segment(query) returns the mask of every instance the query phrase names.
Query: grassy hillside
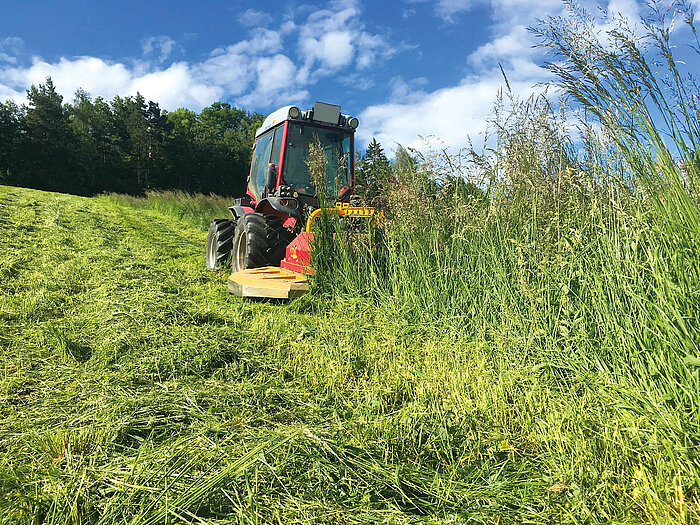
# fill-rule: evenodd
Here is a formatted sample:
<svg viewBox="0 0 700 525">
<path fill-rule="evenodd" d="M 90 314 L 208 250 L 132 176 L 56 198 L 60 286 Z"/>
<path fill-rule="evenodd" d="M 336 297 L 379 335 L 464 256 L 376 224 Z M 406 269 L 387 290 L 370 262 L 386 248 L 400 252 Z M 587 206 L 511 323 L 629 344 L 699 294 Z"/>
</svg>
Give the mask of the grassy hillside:
<svg viewBox="0 0 700 525">
<path fill-rule="evenodd" d="M 165 209 L 113 197 L 85 198 L 0 186 L 0 512 L 0 523 L 285 523 L 448 522 L 499 523 L 692 522 L 700 517 L 694 483 L 696 430 L 682 416 L 684 410 L 610 371 L 610 361 L 595 366 L 571 347 L 542 352 L 515 326 L 481 333 L 465 330 L 463 322 L 434 322 L 399 313 L 413 307 L 349 294 L 331 299 L 324 295 L 309 296 L 285 305 L 245 301 L 227 294 L 224 272 L 208 273 L 203 264 L 204 233 Z"/>
<path fill-rule="evenodd" d="M 641 42 L 624 24 L 602 34 L 574 4 L 569 18 L 546 21 L 537 34 L 554 55 L 550 66 L 562 89 L 585 110 L 579 115 L 554 112 L 547 97 L 496 105 L 494 149 L 454 158 L 441 152 L 385 170 L 373 180 L 384 228 L 367 236 L 326 235 L 335 223 L 319 220 L 314 255 L 314 292 L 290 303 L 253 302 L 228 295 L 225 272 L 204 271 L 205 228 L 211 218 L 226 215 L 226 200 L 178 193 L 85 198 L 0 186 L 0 524 L 353 523 L 699 523 L 700 515 L 700 141 L 696 84 L 681 77 L 673 60 L 670 25 L 664 16 Z M 658 61 L 644 58 L 651 48 L 664 58 L 668 71 L 657 76 Z"/>
</svg>

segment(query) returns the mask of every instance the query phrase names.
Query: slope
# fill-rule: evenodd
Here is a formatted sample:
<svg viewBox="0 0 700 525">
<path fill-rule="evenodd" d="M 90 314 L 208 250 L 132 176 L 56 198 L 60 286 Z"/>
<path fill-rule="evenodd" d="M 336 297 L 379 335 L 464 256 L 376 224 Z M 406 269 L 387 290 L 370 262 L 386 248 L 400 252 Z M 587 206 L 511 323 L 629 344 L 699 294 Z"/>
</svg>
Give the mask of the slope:
<svg viewBox="0 0 700 525">
<path fill-rule="evenodd" d="M 163 213 L 105 197 L 85 198 L 0 186 L 0 523 L 323 523 L 412 522 L 538 523 L 612 519 L 631 521 L 650 519 L 650 509 L 691 521 L 698 508 L 657 490 L 667 482 L 664 463 L 648 463 L 666 443 L 644 450 L 641 445 L 654 440 L 654 424 L 619 406 L 615 390 L 600 374 L 579 375 L 532 365 L 517 338 L 476 342 L 460 333 L 413 324 L 361 298 L 306 297 L 288 304 L 250 302 L 226 294 L 225 272 L 210 274 L 203 267 L 204 233 Z"/>
</svg>

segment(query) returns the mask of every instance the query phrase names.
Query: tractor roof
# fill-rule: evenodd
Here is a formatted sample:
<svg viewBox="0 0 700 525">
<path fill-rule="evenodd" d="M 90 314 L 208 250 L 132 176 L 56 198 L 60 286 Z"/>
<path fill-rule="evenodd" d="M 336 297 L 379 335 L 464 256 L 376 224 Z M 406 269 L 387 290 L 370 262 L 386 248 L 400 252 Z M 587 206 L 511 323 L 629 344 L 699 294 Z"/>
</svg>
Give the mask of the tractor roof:
<svg viewBox="0 0 700 525">
<path fill-rule="evenodd" d="M 336 106 L 323 103 L 317 102 L 313 110 L 309 110 L 302 112 L 296 107 L 291 105 L 285 106 L 275 111 L 267 116 L 260 128 L 257 129 L 255 136 L 256 138 L 272 128 L 286 120 L 302 121 L 312 121 L 324 125 L 338 126 L 353 132 L 357 126 L 358 120 L 345 115 L 340 115 L 340 106 Z M 290 116 L 290 109 L 294 108 L 298 116 L 295 118 Z M 329 114 L 333 116 L 328 118 Z"/>
<path fill-rule="evenodd" d="M 266 131 L 275 126 L 275 125 L 288 119 L 289 109 L 293 106 L 289 105 L 290 106 L 285 106 L 277 110 L 272 113 L 264 120 L 262 125 L 258 129 L 255 134 L 256 138 L 261 135 Z"/>
</svg>

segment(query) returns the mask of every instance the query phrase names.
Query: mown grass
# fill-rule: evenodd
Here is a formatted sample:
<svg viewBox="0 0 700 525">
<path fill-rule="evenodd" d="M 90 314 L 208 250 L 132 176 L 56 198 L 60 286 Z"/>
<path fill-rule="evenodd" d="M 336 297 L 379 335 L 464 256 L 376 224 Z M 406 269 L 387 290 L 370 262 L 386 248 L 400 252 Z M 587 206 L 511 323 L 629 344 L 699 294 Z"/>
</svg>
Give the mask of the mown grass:
<svg viewBox="0 0 700 525">
<path fill-rule="evenodd" d="M 498 147 L 493 155 L 473 155 L 469 173 L 481 174 L 489 193 L 463 192 L 442 175 L 452 169 L 431 158 L 383 188 L 384 229 L 366 236 L 320 236 L 314 255 L 318 272 L 314 293 L 285 305 L 246 301 L 226 294 L 226 272 L 207 273 L 203 265 L 204 227 L 224 204 L 214 198 L 154 194 L 141 201 L 113 195 L 89 199 L 0 186 L 0 523 L 697 523 L 700 519 L 698 463 L 700 382 L 700 264 L 696 148 L 677 144 L 684 165 L 675 163 L 649 113 L 632 113 L 636 126 L 586 127 L 579 149 L 545 103 L 522 102 L 499 125 Z M 587 76 L 598 90 L 595 74 L 611 70 L 605 60 Z M 640 110 L 633 102 L 622 114 Z M 586 90 L 574 94 L 585 104 Z"/>
<path fill-rule="evenodd" d="M 411 305 L 385 304 L 350 294 L 331 299 L 311 295 L 286 305 L 254 303 L 227 295 L 224 273 L 208 274 L 202 266 L 203 233 L 164 214 L 103 197 L 90 199 L 5 187 L 0 189 L 3 210 L 0 311 L 2 359 L 0 445 L 0 514 L 5 523 L 350 522 L 516 522 L 653 521 L 658 517 L 690 521 L 698 512 L 684 470 L 667 469 L 664 452 L 672 445 L 654 413 L 645 414 L 630 406 L 627 387 L 594 366 L 581 367 L 574 351 L 537 353 L 516 325 L 474 334 L 457 322 L 430 323 L 431 309 L 423 319 L 403 314 Z"/>
</svg>

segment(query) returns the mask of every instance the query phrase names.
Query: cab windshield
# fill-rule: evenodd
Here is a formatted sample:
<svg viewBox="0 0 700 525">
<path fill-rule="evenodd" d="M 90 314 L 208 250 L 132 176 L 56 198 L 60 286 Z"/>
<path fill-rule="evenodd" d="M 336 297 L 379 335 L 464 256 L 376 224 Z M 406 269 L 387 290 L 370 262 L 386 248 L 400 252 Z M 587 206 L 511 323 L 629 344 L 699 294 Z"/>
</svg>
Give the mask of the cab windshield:
<svg viewBox="0 0 700 525">
<path fill-rule="evenodd" d="M 282 176 L 284 183 L 292 187 L 295 191 L 309 195 L 316 195 L 316 188 L 311 180 L 307 163 L 310 145 L 318 138 L 327 158 L 326 178 L 328 191 L 332 195 L 338 196 L 343 189 L 351 185 L 351 168 L 350 133 L 318 127 L 303 123 L 290 122 L 288 131 Z"/>
</svg>

